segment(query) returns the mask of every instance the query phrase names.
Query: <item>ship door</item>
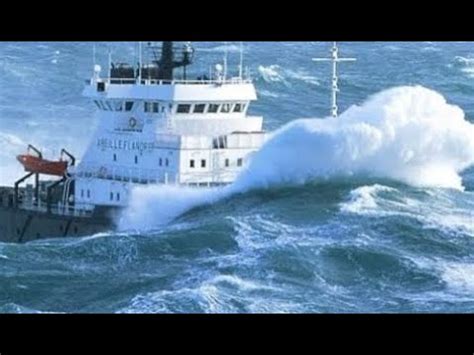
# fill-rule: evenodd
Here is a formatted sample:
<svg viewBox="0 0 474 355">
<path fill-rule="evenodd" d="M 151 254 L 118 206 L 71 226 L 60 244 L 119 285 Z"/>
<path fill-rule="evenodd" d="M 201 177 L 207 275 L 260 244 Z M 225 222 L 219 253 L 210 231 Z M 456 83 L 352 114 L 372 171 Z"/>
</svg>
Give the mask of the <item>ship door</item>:
<svg viewBox="0 0 474 355">
<path fill-rule="evenodd" d="M 221 166 L 220 162 L 222 155 L 223 157 L 223 152 L 213 150 L 212 155 L 212 164 L 210 168 L 211 168 L 211 181 L 214 183 L 218 183 L 221 179 Z"/>
</svg>

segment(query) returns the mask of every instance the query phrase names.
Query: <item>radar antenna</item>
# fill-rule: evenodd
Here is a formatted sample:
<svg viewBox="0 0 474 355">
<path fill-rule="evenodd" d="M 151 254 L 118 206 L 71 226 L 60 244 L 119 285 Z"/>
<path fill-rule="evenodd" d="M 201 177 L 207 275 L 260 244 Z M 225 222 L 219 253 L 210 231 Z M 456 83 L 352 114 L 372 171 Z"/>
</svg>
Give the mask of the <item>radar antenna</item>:
<svg viewBox="0 0 474 355">
<path fill-rule="evenodd" d="M 331 117 L 338 117 L 338 111 L 339 109 L 337 103 L 337 95 L 339 91 L 340 93 L 339 86 L 338 67 L 338 63 L 343 62 L 352 62 L 356 61 L 356 58 L 343 58 L 339 57 L 339 50 L 337 44 L 337 42 L 333 42 L 333 46 L 331 50 L 331 58 L 313 58 L 312 60 L 316 62 L 331 61 L 333 66 L 332 79 L 332 98 Z"/>
</svg>

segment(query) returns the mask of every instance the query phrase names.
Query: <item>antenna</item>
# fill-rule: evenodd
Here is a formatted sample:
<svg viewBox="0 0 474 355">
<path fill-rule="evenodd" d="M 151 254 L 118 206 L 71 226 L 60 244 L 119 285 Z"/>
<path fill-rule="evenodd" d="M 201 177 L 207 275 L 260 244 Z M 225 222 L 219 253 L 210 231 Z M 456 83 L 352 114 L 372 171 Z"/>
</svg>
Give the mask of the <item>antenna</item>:
<svg viewBox="0 0 474 355">
<path fill-rule="evenodd" d="M 243 42 L 240 42 L 240 56 L 239 73 L 239 77 L 241 81 L 243 78 Z"/>
<path fill-rule="evenodd" d="M 108 55 L 108 75 L 109 79 L 111 77 L 112 61 L 112 53 L 110 48 L 109 46 Z"/>
<path fill-rule="evenodd" d="M 142 65 L 143 67 L 142 58 L 142 42 L 140 41 L 138 42 L 139 48 L 139 70 L 138 77 L 140 86 L 141 85 L 142 79 Z"/>
<path fill-rule="evenodd" d="M 312 60 L 316 62 L 331 61 L 333 65 L 332 80 L 332 98 L 331 117 L 338 117 L 338 113 L 337 96 L 338 92 L 340 92 L 338 84 L 339 83 L 338 70 L 338 63 L 343 62 L 352 62 L 356 61 L 356 58 L 339 58 L 339 50 L 337 46 L 337 42 L 333 42 L 333 46 L 331 50 L 331 58 L 313 58 Z"/>
<path fill-rule="evenodd" d="M 97 63 L 96 62 L 96 45 L 94 41 L 93 48 L 93 65 L 94 67 Z"/>
<path fill-rule="evenodd" d="M 224 69 L 223 67 L 224 80 L 225 82 L 227 75 L 227 68 L 228 56 L 228 52 L 227 43 L 229 42 L 224 42 Z"/>
</svg>

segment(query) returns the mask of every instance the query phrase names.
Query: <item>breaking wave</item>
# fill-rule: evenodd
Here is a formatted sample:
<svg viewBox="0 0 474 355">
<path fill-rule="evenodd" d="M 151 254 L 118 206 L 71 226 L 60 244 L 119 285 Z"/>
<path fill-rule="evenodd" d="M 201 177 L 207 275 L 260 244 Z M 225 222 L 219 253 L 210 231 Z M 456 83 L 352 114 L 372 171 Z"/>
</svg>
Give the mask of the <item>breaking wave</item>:
<svg viewBox="0 0 474 355">
<path fill-rule="evenodd" d="M 430 187 L 462 189 L 462 179 L 459 174 L 474 163 L 474 126 L 465 119 L 464 113 L 459 107 L 448 104 L 441 94 L 420 86 L 392 88 L 376 94 L 360 106 L 353 106 L 337 118 L 297 120 L 288 124 L 275 132 L 259 152 L 255 154 L 247 167 L 232 185 L 222 188 L 205 189 L 158 186 L 139 188 L 132 193 L 131 204 L 121 221 L 121 229 L 150 229 L 166 223 L 190 209 L 201 205 L 210 204 L 233 195 L 251 190 L 286 184 L 299 185 L 313 180 L 360 177 L 388 179 L 419 187 Z"/>
<path fill-rule="evenodd" d="M 460 67 L 461 72 L 462 72 L 471 78 L 474 78 L 474 58 L 468 57 L 470 58 L 468 58 L 461 56 L 456 56 L 455 59 L 455 64 L 459 67 Z"/>
<path fill-rule="evenodd" d="M 298 81 L 302 81 L 308 84 L 316 86 L 320 86 L 320 83 L 318 79 L 305 70 L 301 69 L 295 70 L 285 69 L 278 65 L 262 66 L 261 64 L 258 68 L 258 72 L 260 76 L 265 82 L 269 83 L 273 83 L 277 82 L 282 83 L 287 86 L 291 85 L 290 84 L 289 80 Z"/>
</svg>

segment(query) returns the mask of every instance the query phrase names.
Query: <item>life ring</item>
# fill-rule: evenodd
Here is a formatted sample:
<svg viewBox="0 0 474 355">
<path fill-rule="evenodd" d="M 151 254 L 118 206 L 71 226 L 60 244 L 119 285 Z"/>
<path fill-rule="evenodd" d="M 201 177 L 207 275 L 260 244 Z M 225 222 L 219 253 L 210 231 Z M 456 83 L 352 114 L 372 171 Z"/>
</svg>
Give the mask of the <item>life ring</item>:
<svg viewBox="0 0 474 355">
<path fill-rule="evenodd" d="M 135 128 L 137 124 L 137 120 L 133 117 L 131 119 L 130 117 L 129 124 L 130 128 Z"/>
</svg>

